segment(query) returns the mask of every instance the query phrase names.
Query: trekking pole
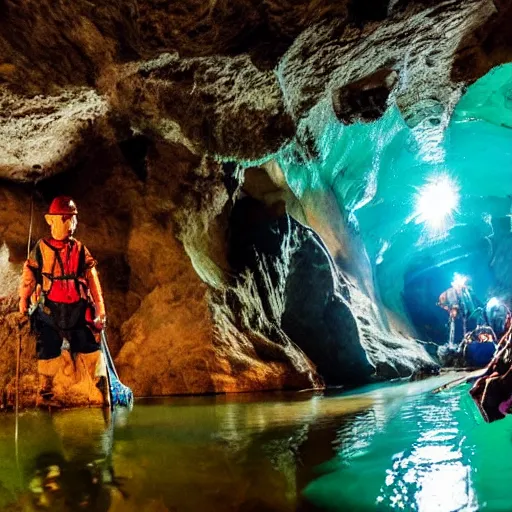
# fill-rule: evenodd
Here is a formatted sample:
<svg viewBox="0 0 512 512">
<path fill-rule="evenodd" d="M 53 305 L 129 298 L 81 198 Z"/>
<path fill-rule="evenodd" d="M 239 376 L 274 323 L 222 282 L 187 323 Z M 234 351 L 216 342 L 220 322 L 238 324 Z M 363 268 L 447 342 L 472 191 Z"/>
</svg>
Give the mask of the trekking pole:
<svg viewBox="0 0 512 512">
<path fill-rule="evenodd" d="M 119 377 L 109 350 L 106 336 L 105 329 L 103 329 L 101 333 L 101 338 L 105 354 L 106 360 L 107 365 L 108 365 L 116 377 L 117 378 L 119 379 Z"/>
<path fill-rule="evenodd" d="M 109 408 L 112 413 L 114 410 L 114 403 L 112 394 L 111 389 L 111 381 L 110 376 L 109 369 L 113 369 L 112 370 L 116 376 L 115 368 L 113 368 L 111 357 L 108 348 L 106 337 L 105 328 L 103 328 L 100 334 L 101 347 L 101 351 L 103 355 L 106 373 L 106 384 L 108 389 L 109 401 Z"/>
<path fill-rule="evenodd" d="M 20 381 L 21 363 L 22 341 L 22 335 L 20 330 L 23 324 L 18 324 L 18 341 L 16 359 L 15 384 L 15 457 L 19 475 L 21 475 L 19 464 L 19 401 Z M 32 233 L 33 215 L 33 208 L 34 192 L 32 191 L 30 203 L 30 210 L 29 231 L 27 245 L 27 259 L 29 258 Z"/>
<path fill-rule="evenodd" d="M 16 438 L 17 436 L 18 424 L 19 402 L 19 393 L 20 371 L 20 364 L 22 344 L 22 339 L 21 332 L 19 332 L 18 341 L 18 345 L 17 356 L 15 384 L 16 388 L 15 404 L 16 424 Z M 31 195 L 30 208 L 30 213 L 29 230 L 27 246 L 27 261 L 30 256 L 30 250 L 32 233 L 33 215 L 33 202 L 34 196 L 33 191 Z"/>
<path fill-rule="evenodd" d="M 21 355 L 22 337 L 21 332 L 18 332 L 18 345 L 16 363 L 15 391 L 15 456 L 17 465 L 19 465 L 19 452 L 18 448 L 19 432 L 19 390 L 20 368 Z"/>
<path fill-rule="evenodd" d="M 449 344 L 450 346 L 454 344 L 455 332 L 455 322 L 453 317 L 450 317 L 449 330 Z"/>
<path fill-rule="evenodd" d="M 29 258 L 30 254 L 30 250 L 32 234 L 33 214 L 33 192 L 32 192 L 30 204 L 30 215 L 29 230 L 27 246 L 27 259 Z"/>
</svg>

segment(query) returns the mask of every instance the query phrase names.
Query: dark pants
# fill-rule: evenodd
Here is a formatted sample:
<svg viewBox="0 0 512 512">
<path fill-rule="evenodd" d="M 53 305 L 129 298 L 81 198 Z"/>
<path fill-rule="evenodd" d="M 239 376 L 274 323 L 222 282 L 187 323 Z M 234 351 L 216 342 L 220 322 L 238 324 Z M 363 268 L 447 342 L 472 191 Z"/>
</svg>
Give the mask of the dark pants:
<svg viewBox="0 0 512 512">
<path fill-rule="evenodd" d="M 91 330 L 85 320 L 85 313 L 87 304 L 84 300 L 74 304 L 60 304 L 45 300 L 45 308 L 38 308 L 34 313 L 34 328 L 37 338 L 37 357 L 41 360 L 48 360 L 60 356 L 63 337 L 69 341 L 71 353 L 91 353 L 99 350 L 99 346 Z"/>
</svg>

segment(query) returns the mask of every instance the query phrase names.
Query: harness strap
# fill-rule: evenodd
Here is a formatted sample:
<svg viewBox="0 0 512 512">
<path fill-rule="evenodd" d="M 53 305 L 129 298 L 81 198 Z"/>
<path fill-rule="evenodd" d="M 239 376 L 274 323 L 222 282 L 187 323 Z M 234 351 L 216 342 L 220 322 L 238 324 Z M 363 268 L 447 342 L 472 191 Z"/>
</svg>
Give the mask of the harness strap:
<svg viewBox="0 0 512 512">
<path fill-rule="evenodd" d="M 36 246 L 35 253 L 35 257 L 37 264 L 37 269 L 33 269 L 33 273 L 35 274 L 36 282 L 36 284 L 42 285 L 42 280 L 43 274 L 42 276 L 43 260 L 42 253 L 39 244 L 39 242 Z"/>
<path fill-rule="evenodd" d="M 55 258 L 55 262 L 56 260 L 59 265 L 61 270 L 61 275 L 64 275 L 65 273 L 65 267 L 59 250 L 55 249 L 54 248 Z"/>
<path fill-rule="evenodd" d="M 70 280 L 79 279 L 78 275 L 76 274 L 68 274 L 56 276 L 54 276 L 50 273 L 42 272 L 42 275 L 53 281 L 54 280 Z"/>
<path fill-rule="evenodd" d="M 44 239 L 41 241 L 54 252 L 55 256 L 52 266 L 51 273 L 44 272 L 40 272 L 40 275 L 45 277 L 51 281 L 50 289 L 43 293 L 48 294 L 51 290 L 54 281 L 58 281 L 73 280 L 75 285 L 76 292 L 80 295 L 81 293 L 80 286 L 82 286 L 85 294 L 86 284 L 80 281 L 85 272 L 85 249 L 83 244 L 80 245 L 80 249 L 77 268 L 77 273 L 65 274 L 65 267 L 62 259 L 60 255 L 60 249 L 53 246 Z M 57 262 L 61 270 L 61 276 L 55 276 L 55 266 Z M 42 255 L 39 247 L 38 246 L 41 262 L 38 261 L 39 268 L 42 268 Z M 69 243 L 73 246 L 76 242 L 71 240 Z M 37 257 L 37 251 L 36 253 L 36 259 Z"/>
</svg>

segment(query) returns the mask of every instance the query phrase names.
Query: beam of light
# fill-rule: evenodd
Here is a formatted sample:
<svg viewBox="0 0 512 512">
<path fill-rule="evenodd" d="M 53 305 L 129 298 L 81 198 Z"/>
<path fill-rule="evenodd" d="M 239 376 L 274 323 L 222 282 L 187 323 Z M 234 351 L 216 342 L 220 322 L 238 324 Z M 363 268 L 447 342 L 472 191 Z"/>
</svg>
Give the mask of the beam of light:
<svg viewBox="0 0 512 512">
<path fill-rule="evenodd" d="M 500 305 L 500 301 L 496 297 L 493 297 L 487 302 L 486 309 L 494 308 Z"/>
<path fill-rule="evenodd" d="M 468 277 L 460 274 L 455 272 L 453 280 L 451 284 L 454 288 L 462 288 L 466 286 L 468 279 Z"/>
<path fill-rule="evenodd" d="M 415 213 L 416 223 L 423 223 L 428 227 L 431 232 L 443 232 L 450 228 L 453 223 L 453 214 L 457 210 L 459 203 L 459 187 L 455 180 L 451 178 L 446 174 L 439 174 L 429 178 L 426 184 L 418 188 L 415 199 Z"/>
</svg>

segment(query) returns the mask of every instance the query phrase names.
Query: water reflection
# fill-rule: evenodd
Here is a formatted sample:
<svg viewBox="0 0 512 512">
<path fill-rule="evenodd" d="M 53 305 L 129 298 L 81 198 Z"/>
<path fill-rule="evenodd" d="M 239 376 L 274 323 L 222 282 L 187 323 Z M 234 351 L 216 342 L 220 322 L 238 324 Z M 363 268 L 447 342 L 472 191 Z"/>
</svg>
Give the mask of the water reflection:
<svg viewBox="0 0 512 512">
<path fill-rule="evenodd" d="M 20 414 L 18 443 L 16 447 L 13 436 L 14 416 L 5 414 L 0 430 L 0 510 L 103 511 L 112 510 L 113 496 L 117 493 L 122 494 L 113 470 L 112 457 L 114 418 L 106 417 L 101 409 L 82 409 L 51 414 L 35 411 Z"/>
<path fill-rule="evenodd" d="M 379 403 L 364 413 L 356 416 L 351 423 L 345 423 L 338 432 L 337 457 L 324 466 L 324 473 L 311 481 L 304 490 L 305 497 L 323 510 L 416 510 L 421 512 L 438 511 L 480 510 L 484 506 L 478 499 L 473 479 L 475 468 L 473 458 L 478 442 L 475 437 L 481 429 L 468 410 L 460 408 L 461 388 L 436 395 L 426 394 L 403 400 L 398 408 L 381 408 Z M 503 448 L 510 450 L 510 441 Z M 509 499 L 509 510 L 512 503 Z"/>
<path fill-rule="evenodd" d="M 462 510 L 479 510 L 471 478 L 471 457 L 467 447 L 463 442 L 456 413 L 459 409 L 457 394 L 444 398 L 443 403 L 420 404 L 406 404 L 400 418 L 412 425 L 411 434 L 417 435 L 417 440 L 405 450 L 393 455 L 391 468 L 386 471 L 385 483 L 381 488 L 376 503 L 386 505 L 393 509 L 414 510 L 427 512 L 431 510 L 449 511 Z"/>
<path fill-rule="evenodd" d="M 323 396 L 315 394 L 274 394 L 184 398 L 139 402 L 129 416 L 117 416 L 114 422 L 106 421 L 100 410 L 90 409 L 48 414 L 40 412 L 25 412 L 20 417 L 19 465 L 14 458 L 14 417 L 5 414 L 0 425 L 0 510 L 75 510 L 164 512 L 169 511 L 269 511 L 282 512 L 394 510 L 438 511 L 493 509 L 497 499 L 505 510 L 512 510 L 511 500 L 501 486 L 512 470 L 512 453 L 509 430 L 502 428 L 505 423 L 479 426 L 468 414 L 467 404 L 461 404 L 462 389 L 436 394 L 426 392 L 445 381 L 436 378 L 428 382 L 372 388 L 350 396 Z M 501 458 L 496 455 L 495 441 L 500 440 Z"/>
<path fill-rule="evenodd" d="M 43 442 L 39 445 L 30 446 L 31 456 L 26 457 L 26 464 L 24 468 L 26 487 L 28 491 L 24 503 L 27 509 L 61 511 L 96 511 L 101 512 L 110 510 L 116 481 L 111 461 L 115 418 L 106 417 L 101 409 L 84 409 L 55 413 L 44 418 L 42 422 L 48 430 L 39 432 L 37 438 Z M 55 440 L 48 446 L 48 439 Z"/>
</svg>

